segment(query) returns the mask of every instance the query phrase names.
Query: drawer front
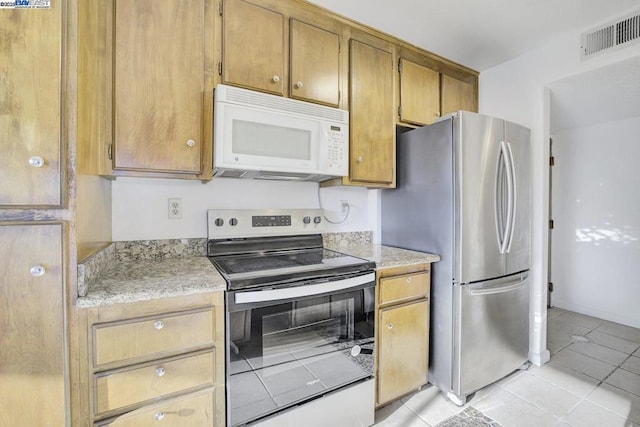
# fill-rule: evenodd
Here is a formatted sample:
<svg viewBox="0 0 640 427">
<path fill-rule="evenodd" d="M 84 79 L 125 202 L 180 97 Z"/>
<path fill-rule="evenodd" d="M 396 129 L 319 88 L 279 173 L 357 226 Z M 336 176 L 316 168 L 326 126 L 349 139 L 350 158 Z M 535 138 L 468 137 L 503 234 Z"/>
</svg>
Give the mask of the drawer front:
<svg viewBox="0 0 640 427">
<path fill-rule="evenodd" d="M 95 376 L 95 410 L 98 415 L 144 402 L 151 399 L 198 387 L 213 386 L 214 382 L 214 355 L 213 350 L 186 357 L 167 359 L 137 367 L 106 372 Z"/>
<path fill-rule="evenodd" d="M 94 325 L 93 329 L 94 339 L 94 365 L 99 366 L 111 363 L 146 357 L 151 358 L 159 353 L 176 352 L 182 352 L 199 347 L 209 347 L 214 345 L 214 316 L 213 309 L 208 309 L 203 311 L 180 314 L 160 315 L 132 321 Z"/>
<path fill-rule="evenodd" d="M 193 427 L 211 427 L 214 423 L 214 391 L 212 390 L 202 394 L 192 395 L 182 398 L 168 401 L 158 405 L 151 405 L 128 413 L 118 417 L 109 422 L 96 424 L 96 427 L 150 427 L 154 426 L 173 427 L 182 427 L 186 426 Z"/>
<path fill-rule="evenodd" d="M 379 292 L 380 304 L 384 304 L 409 300 L 429 296 L 430 282 L 430 273 L 426 271 L 424 272 L 416 273 L 393 277 L 384 278 L 380 279 L 380 288 Z"/>
</svg>

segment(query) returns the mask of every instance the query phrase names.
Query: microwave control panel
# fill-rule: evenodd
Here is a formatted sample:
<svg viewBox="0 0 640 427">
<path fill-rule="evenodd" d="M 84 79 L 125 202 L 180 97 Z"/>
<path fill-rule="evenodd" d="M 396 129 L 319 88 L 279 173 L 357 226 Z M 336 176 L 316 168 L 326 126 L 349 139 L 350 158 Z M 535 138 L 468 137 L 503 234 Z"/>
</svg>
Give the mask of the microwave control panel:
<svg viewBox="0 0 640 427">
<path fill-rule="evenodd" d="M 342 172 L 345 176 L 348 172 L 348 126 L 344 124 L 331 124 L 326 131 L 327 150 L 326 155 L 327 167 L 333 172 Z"/>
</svg>

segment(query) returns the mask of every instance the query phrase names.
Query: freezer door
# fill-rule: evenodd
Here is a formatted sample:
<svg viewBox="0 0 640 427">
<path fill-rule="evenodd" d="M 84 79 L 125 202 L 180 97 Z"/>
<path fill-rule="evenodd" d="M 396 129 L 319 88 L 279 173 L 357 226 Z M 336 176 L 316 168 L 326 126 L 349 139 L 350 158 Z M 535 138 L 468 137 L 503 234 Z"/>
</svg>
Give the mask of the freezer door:
<svg viewBox="0 0 640 427">
<path fill-rule="evenodd" d="M 530 265 L 530 237 L 531 233 L 530 216 L 530 130 L 522 126 L 509 122 L 505 122 L 505 144 L 509 158 L 511 172 L 513 176 L 513 213 L 509 236 L 507 236 L 505 274 L 511 274 L 528 269 Z"/>
<path fill-rule="evenodd" d="M 462 401 L 469 394 L 504 377 L 527 361 L 528 357 L 529 274 L 525 272 L 494 280 L 467 285 L 454 285 L 454 314 L 455 318 L 454 343 L 453 391 Z"/>
<path fill-rule="evenodd" d="M 505 275 L 505 256 L 501 253 L 500 232 L 496 219 L 496 207 L 499 202 L 499 188 L 497 184 L 498 172 L 504 168 L 501 158 L 501 143 L 504 139 L 504 121 L 499 119 L 474 113 L 460 112 L 454 122 L 454 155 L 455 251 L 454 281 L 461 283 L 467 283 Z"/>
</svg>

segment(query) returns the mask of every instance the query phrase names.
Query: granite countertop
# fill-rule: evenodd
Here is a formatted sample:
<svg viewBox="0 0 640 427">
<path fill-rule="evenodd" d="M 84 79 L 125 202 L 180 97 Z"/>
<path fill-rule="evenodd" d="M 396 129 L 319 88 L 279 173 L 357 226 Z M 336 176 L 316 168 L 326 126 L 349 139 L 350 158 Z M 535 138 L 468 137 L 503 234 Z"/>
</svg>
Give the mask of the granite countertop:
<svg viewBox="0 0 640 427">
<path fill-rule="evenodd" d="M 406 266 L 418 264 L 438 262 L 441 258 L 437 255 L 376 244 L 370 243 L 363 244 L 326 244 L 326 248 L 375 262 L 377 269 L 383 269 L 401 266 Z"/>
<path fill-rule="evenodd" d="M 96 279 L 85 296 L 77 299 L 77 307 L 88 307 L 111 304 L 123 303 L 226 290 L 226 282 L 211 263 L 207 257 L 199 256 L 195 257 L 182 257 L 151 260 L 136 260 L 120 261 L 113 264 Z"/>
</svg>

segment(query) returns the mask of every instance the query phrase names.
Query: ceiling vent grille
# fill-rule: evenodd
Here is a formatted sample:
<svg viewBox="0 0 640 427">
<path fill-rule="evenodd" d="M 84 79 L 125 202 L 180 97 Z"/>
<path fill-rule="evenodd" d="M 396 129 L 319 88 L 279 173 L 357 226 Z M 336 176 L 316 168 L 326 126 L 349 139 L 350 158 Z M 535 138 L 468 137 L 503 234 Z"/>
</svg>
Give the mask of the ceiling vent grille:
<svg viewBox="0 0 640 427">
<path fill-rule="evenodd" d="M 603 53 L 632 45 L 640 42 L 640 12 L 636 12 L 621 19 L 609 23 L 594 30 L 583 33 L 581 37 L 581 59 L 586 59 Z"/>
</svg>

